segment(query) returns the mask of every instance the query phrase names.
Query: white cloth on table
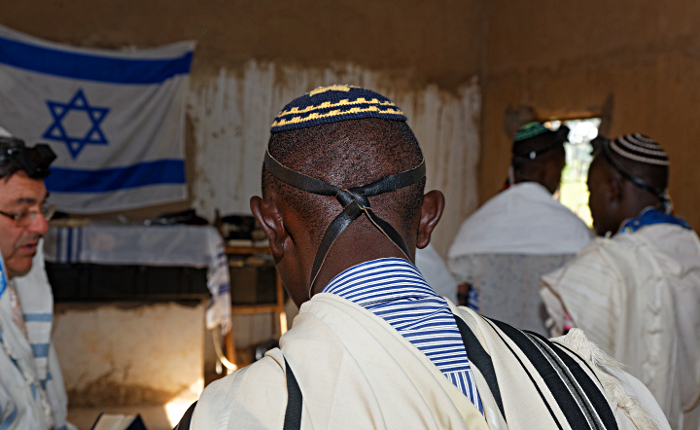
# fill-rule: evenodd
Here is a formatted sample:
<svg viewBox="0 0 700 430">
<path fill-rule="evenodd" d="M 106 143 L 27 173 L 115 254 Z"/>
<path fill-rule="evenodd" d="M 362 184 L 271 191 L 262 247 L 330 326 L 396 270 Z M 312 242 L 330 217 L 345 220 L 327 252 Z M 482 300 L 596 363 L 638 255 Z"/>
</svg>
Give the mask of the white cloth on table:
<svg viewBox="0 0 700 430">
<path fill-rule="evenodd" d="M 445 297 L 454 302 L 457 300 L 457 283 L 448 268 L 444 261 L 431 244 L 422 249 L 416 249 L 415 260 L 415 264 L 428 283 L 433 289 L 437 295 Z"/>
<path fill-rule="evenodd" d="M 448 264 L 458 283 L 470 283 L 473 289 L 470 293 L 469 305 L 484 315 L 498 319 L 519 328 L 546 334 L 545 323 L 546 318 L 539 292 L 539 277 L 565 263 L 590 242 L 593 233 L 576 215 L 553 198 L 546 188 L 537 183 L 528 182 L 514 185 L 489 200 L 463 223 L 448 253 Z"/>
<path fill-rule="evenodd" d="M 2 344 L 0 351 L 0 429 L 76 429 L 66 421 L 67 413 L 67 398 L 61 371 L 51 337 L 53 317 L 53 296 L 45 271 L 41 246 L 39 246 L 30 272 L 25 276 L 12 280 L 18 294 L 29 338 L 27 339 L 17 325 L 13 322 L 10 300 L 7 291 L 0 295 L 0 340 Z"/>
<path fill-rule="evenodd" d="M 627 366 L 626 370 L 645 384 L 659 403 L 673 428 L 699 430 L 700 425 L 700 242 L 695 232 L 672 224 L 646 225 L 634 233 L 617 234 L 611 238 L 598 238 L 565 266 L 543 278 L 542 296 L 558 331 L 562 331 L 566 318 L 566 312 L 575 326 L 584 330 L 589 338 L 610 355 Z"/>
<path fill-rule="evenodd" d="M 46 236 L 45 250 L 47 261 L 59 263 L 83 263 L 129 265 L 207 267 L 207 285 L 213 299 L 206 313 L 207 328 L 212 329 L 220 324 L 224 333 L 231 329 L 231 320 L 230 275 L 222 237 L 214 227 L 181 225 L 163 226 L 125 225 L 96 222 L 82 227 L 51 227 Z"/>
</svg>

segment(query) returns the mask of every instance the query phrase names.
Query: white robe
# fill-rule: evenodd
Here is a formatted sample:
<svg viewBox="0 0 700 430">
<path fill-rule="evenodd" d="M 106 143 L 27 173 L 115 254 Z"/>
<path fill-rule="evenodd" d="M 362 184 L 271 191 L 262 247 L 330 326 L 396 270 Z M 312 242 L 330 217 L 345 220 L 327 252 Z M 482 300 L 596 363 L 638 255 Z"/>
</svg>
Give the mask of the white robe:
<svg viewBox="0 0 700 430">
<path fill-rule="evenodd" d="M 286 360 L 292 369 L 303 395 L 301 429 L 454 429 L 458 430 L 511 429 L 556 429 L 555 418 L 561 422 L 563 429 L 571 429 L 558 406 L 556 396 L 545 388 L 545 383 L 531 364 L 517 352 L 513 343 L 502 339 L 503 333 L 486 320 L 466 308 L 458 308 L 448 301 L 449 306 L 469 327 L 485 350 L 490 354 L 499 382 L 506 419 L 501 413 L 485 379 L 479 371 L 474 372 L 484 411 L 484 415 L 443 375 L 431 361 L 380 317 L 353 303 L 332 294 L 320 293 L 302 306 L 293 328 L 280 339 L 280 349 L 270 350 L 263 359 L 208 386 L 201 396 L 194 411 L 190 428 L 197 430 L 252 429 L 282 429 L 287 402 Z M 580 363 L 587 378 L 603 390 L 599 379 L 619 388 L 616 395 L 605 395 L 620 430 L 636 429 L 631 417 L 635 417 L 640 429 L 668 429 L 663 415 L 646 389 L 624 372 L 616 371 L 623 383 L 590 361 L 585 366 L 576 355 L 569 356 Z M 629 394 L 638 397 L 643 407 L 630 398 Z M 579 331 L 579 344 L 588 344 Z M 577 349 L 576 342 L 569 342 L 568 347 Z M 592 351 L 578 348 L 584 355 Z"/>
<path fill-rule="evenodd" d="M 541 293 L 558 331 L 562 330 L 567 312 L 575 326 L 584 330 L 589 339 L 626 366 L 626 370 L 644 383 L 655 397 L 674 429 L 700 430 L 700 242 L 695 232 L 670 224 L 657 224 L 643 227 L 636 232 L 618 234 L 610 239 L 598 238 L 565 267 L 543 277 Z"/>
<path fill-rule="evenodd" d="M 448 265 L 459 283 L 470 283 L 478 294 L 478 311 L 485 315 L 508 323 L 518 328 L 546 334 L 544 306 L 539 295 L 539 277 L 563 265 L 591 241 L 592 232 L 576 215 L 557 201 L 552 196 L 542 185 L 532 182 L 515 184 L 488 201 L 463 223 L 448 253 Z"/>
<path fill-rule="evenodd" d="M 40 429 L 76 429 L 66 421 L 67 411 L 67 398 L 61 371 L 51 337 L 51 331 L 53 316 L 53 295 L 46 276 L 40 244 L 30 273 L 23 277 L 12 280 L 19 297 L 29 338 L 29 341 L 12 319 L 12 308 L 7 290 L 0 297 L 0 336 L 1 340 L 0 353 L 0 428 L 9 430 Z"/>
</svg>

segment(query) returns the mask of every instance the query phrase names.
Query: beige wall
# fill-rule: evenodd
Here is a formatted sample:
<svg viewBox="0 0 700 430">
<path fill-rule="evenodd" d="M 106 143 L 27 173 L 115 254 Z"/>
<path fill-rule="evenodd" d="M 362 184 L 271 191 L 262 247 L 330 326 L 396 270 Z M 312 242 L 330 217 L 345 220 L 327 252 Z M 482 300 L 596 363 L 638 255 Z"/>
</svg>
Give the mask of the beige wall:
<svg viewBox="0 0 700 430">
<path fill-rule="evenodd" d="M 696 229 L 700 228 L 700 168 L 700 122 L 696 117 L 700 100 L 700 29 L 696 26 L 700 19 L 700 3 L 692 1 L 664 2 L 641 0 L 569 2 L 565 4 L 548 0 L 512 1 L 490 1 L 487 61 L 484 68 L 483 138 L 480 189 L 480 201 L 488 199 L 500 189 L 506 174 L 510 144 L 503 130 L 504 111 L 509 104 L 532 105 L 542 117 L 597 113 L 609 94 L 615 94 L 610 136 L 631 132 L 641 132 L 659 140 L 671 157 L 671 192 L 678 214 L 687 218 Z"/>
<path fill-rule="evenodd" d="M 172 303 L 81 304 L 60 304 L 56 306 L 53 334 L 53 341 L 60 360 L 66 388 L 72 407 L 93 407 L 135 405 L 161 405 L 178 398 L 194 401 L 202 391 L 204 382 L 204 315 L 207 303 L 187 306 Z"/>
<path fill-rule="evenodd" d="M 197 39 L 198 45 L 194 61 L 194 73 L 217 73 L 221 67 L 235 68 L 244 64 L 250 59 L 321 68 L 335 61 L 350 61 L 360 66 L 375 70 L 391 69 L 396 70 L 410 69 L 422 81 L 435 83 L 447 89 L 455 89 L 478 70 L 481 53 L 479 34 L 482 28 L 480 0 L 455 1 L 441 0 L 427 2 L 412 0 L 404 1 L 338 0 L 331 2 L 309 0 L 287 1 L 279 0 L 257 1 L 206 0 L 200 1 L 176 0 L 104 0 L 97 2 L 86 0 L 26 0 L 21 2 L 0 2 L 0 23 L 45 39 L 89 47 L 119 48 L 126 46 L 148 47 L 184 39 Z"/>
</svg>

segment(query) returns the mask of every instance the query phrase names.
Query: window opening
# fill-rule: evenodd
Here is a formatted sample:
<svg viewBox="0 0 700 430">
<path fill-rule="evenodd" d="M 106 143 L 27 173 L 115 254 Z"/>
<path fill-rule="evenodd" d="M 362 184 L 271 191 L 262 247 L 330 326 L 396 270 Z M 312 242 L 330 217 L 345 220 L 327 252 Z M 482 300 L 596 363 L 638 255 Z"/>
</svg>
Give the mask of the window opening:
<svg viewBox="0 0 700 430">
<path fill-rule="evenodd" d="M 552 120 L 545 123 L 548 128 L 557 129 L 561 124 L 570 128 L 569 142 L 565 143 L 566 155 L 566 164 L 563 170 L 561 183 L 558 193 L 560 202 L 580 217 L 588 226 L 592 228 L 592 219 L 588 205 L 589 190 L 586 184 L 589 166 L 592 160 L 592 147 L 590 143 L 597 135 L 601 120 L 600 118 L 586 118 L 584 119 Z"/>
</svg>

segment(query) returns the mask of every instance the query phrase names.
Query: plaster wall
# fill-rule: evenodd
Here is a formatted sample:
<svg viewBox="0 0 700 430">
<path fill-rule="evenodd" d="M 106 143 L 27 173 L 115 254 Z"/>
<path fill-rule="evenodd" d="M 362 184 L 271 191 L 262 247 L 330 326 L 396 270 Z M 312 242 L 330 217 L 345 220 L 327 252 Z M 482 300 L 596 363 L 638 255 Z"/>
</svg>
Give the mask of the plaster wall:
<svg viewBox="0 0 700 430">
<path fill-rule="evenodd" d="M 565 5 L 550 0 L 506 1 L 497 0 L 489 3 L 488 20 L 488 45 L 483 77 L 484 93 L 482 132 L 483 140 L 480 181 L 480 201 L 485 201 L 499 191 L 506 175 L 511 143 L 504 131 L 504 111 L 509 104 L 533 106 L 540 118 L 587 116 L 599 114 L 605 100 L 611 94 L 615 97 L 609 136 L 640 131 L 658 140 L 668 152 L 671 160 L 670 192 L 678 215 L 686 217 L 696 229 L 700 228 L 700 171 L 696 167 L 700 162 L 700 124 L 695 117 L 700 96 L 700 32 L 696 24 L 700 18 L 700 4 L 690 1 L 668 2 L 641 0 L 569 2 Z"/>
<path fill-rule="evenodd" d="M 125 305 L 107 304 L 94 305 L 60 304 L 56 306 L 53 339 L 59 357 L 71 407 L 86 407 L 136 405 L 163 405 L 176 398 L 194 401 L 202 391 L 204 382 L 204 315 L 207 305 L 185 306 L 173 303 Z"/>
<path fill-rule="evenodd" d="M 428 172 L 427 189 L 440 189 L 447 196 L 445 213 L 433 236 L 433 243 L 440 252 L 445 252 L 463 219 L 476 208 L 477 172 L 480 145 L 478 133 L 481 105 L 479 84 L 475 79 L 459 88 L 455 93 L 440 90 L 436 84 L 414 89 L 408 80 L 401 81 L 384 73 L 372 71 L 355 66 L 339 66 L 322 69 L 285 67 L 274 64 L 250 61 L 244 68 L 242 77 L 222 69 L 219 75 L 193 83 L 189 106 L 196 144 L 195 179 L 193 187 L 194 204 L 202 214 L 213 214 L 218 207 L 223 213 L 249 213 L 249 198 L 260 193 L 260 180 L 262 161 L 269 134 L 269 127 L 279 110 L 291 99 L 316 87 L 340 82 L 372 88 L 391 98 L 405 113 L 422 147 Z"/>
</svg>

